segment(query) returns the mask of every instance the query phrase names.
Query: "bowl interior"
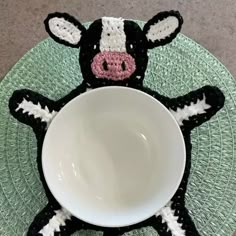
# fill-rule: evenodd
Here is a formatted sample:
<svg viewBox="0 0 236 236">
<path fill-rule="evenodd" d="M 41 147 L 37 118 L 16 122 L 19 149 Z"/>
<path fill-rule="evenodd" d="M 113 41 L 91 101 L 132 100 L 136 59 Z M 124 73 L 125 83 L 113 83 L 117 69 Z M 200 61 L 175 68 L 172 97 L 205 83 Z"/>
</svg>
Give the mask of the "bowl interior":
<svg viewBox="0 0 236 236">
<path fill-rule="evenodd" d="M 67 209 L 75 216 L 85 221 L 96 225 L 110 227 L 118 227 L 130 225 L 144 220 L 153 215 L 170 200 L 177 189 L 183 175 L 185 164 L 185 147 L 183 137 L 179 127 L 169 111 L 160 103 L 150 96 L 137 90 L 120 87 L 107 87 L 93 90 L 79 96 L 67 104 L 58 114 L 52 122 L 46 134 L 43 146 L 42 161 L 45 178 L 52 193 L 61 205 Z"/>
</svg>

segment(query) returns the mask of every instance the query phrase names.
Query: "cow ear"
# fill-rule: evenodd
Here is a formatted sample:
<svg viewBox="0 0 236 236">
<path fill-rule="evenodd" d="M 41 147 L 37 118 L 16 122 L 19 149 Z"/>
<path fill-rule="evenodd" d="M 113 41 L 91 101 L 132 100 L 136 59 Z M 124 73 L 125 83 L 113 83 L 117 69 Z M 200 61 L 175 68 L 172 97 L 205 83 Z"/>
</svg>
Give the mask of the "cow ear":
<svg viewBox="0 0 236 236">
<path fill-rule="evenodd" d="M 86 30 L 84 26 L 78 21 L 73 17 L 66 13 L 61 13 L 55 12 L 57 13 L 52 13 L 48 15 L 48 17 L 44 20 L 46 30 L 51 37 L 56 41 L 67 46 L 74 47 L 79 47 L 81 38 L 84 33 Z"/>
<path fill-rule="evenodd" d="M 152 48 L 170 43 L 177 35 L 180 32 L 183 21 L 182 17 L 178 11 L 164 11 L 166 12 L 161 12 L 156 15 L 146 23 L 143 29 L 143 31 L 146 37 L 147 41 L 148 48 Z"/>
</svg>

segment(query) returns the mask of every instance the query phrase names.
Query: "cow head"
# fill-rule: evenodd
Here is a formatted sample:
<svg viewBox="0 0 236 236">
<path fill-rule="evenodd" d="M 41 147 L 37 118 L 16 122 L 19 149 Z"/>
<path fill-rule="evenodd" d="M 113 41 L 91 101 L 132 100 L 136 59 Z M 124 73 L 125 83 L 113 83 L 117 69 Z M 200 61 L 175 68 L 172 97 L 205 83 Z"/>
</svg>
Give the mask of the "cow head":
<svg viewBox="0 0 236 236">
<path fill-rule="evenodd" d="M 104 85 L 123 85 L 142 84 L 148 60 L 147 50 L 152 48 L 166 44 L 172 41 L 180 31 L 183 21 L 179 12 L 173 11 L 167 12 L 160 12 L 146 23 L 142 30 L 138 24 L 133 21 L 120 18 L 106 17 L 96 20 L 87 29 L 78 21 L 73 17 L 65 13 L 57 13 L 49 14 L 45 21 L 45 27 L 50 36 L 56 41 L 67 46 L 78 48 L 80 47 L 80 52 L 79 61 L 84 80 L 93 87 Z"/>
</svg>

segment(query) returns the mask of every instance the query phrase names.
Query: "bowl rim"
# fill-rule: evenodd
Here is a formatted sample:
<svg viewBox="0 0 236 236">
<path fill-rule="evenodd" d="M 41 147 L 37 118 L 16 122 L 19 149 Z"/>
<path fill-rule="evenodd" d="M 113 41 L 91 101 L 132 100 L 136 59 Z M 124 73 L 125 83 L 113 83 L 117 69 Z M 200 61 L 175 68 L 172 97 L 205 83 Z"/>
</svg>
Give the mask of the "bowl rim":
<svg viewBox="0 0 236 236">
<path fill-rule="evenodd" d="M 158 100 L 152 96 L 140 90 L 133 88 L 122 86 L 106 86 L 92 89 L 85 92 L 77 96 L 71 100 L 61 108 L 50 124 L 44 137 L 41 156 L 42 156 L 41 161 L 43 173 L 46 183 L 51 193 L 59 204 L 65 209 L 69 212 L 75 217 L 87 223 L 101 227 L 107 227 L 111 228 L 131 226 L 144 221 L 153 216 L 157 215 L 158 211 L 160 211 L 163 207 L 167 205 L 178 189 L 180 185 L 183 178 L 186 165 L 186 149 L 184 137 L 180 127 L 176 120 L 169 110 Z M 76 213 L 73 209 L 69 209 L 65 207 L 63 202 L 59 198 L 57 194 L 55 194 L 53 186 L 49 182 L 45 173 L 47 168 L 45 164 L 45 140 L 47 140 L 48 135 L 48 131 L 51 125 L 61 112 L 66 107 L 70 106 L 78 100 L 85 96 L 89 96 L 91 93 L 95 93 L 104 90 L 115 90 L 113 89 L 129 90 L 146 96 L 153 101 L 154 101 L 160 106 L 167 112 L 177 128 L 178 135 L 180 138 L 182 151 L 183 151 L 182 167 L 181 172 L 177 181 L 176 180 L 176 185 L 169 197 L 166 201 L 161 208 L 155 210 L 153 209 L 152 213 L 144 215 L 141 219 L 141 217 L 137 220 L 136 218 L 124 224 L 119 223 L 111 225 L 105 223 L 96 223 L 89 219 L 85 219 Z"/>
</svg>

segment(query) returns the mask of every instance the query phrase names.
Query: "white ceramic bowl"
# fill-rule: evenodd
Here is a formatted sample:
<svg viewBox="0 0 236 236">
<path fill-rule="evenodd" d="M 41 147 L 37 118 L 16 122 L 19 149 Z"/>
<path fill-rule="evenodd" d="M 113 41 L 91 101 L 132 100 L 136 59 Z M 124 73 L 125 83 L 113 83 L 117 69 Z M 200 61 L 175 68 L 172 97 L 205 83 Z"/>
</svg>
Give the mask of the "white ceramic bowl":
<svg viewBox="0 0 236 236">
<path fill-rule="evenodd" d="M 57 115 L 50 125 L 45 137 L 42 154 L 43 171 L 48 185 L 52 193 L 61 205 L 78 218 L 95 225 L 110 227 L 121 227 L 137 223 L 152 216 L 169 201 L 176 191 L 182 178 L 185 166 L 185 148 L 183 136 L 177 123 L 170 113 L 162 104 L 152 97 L 137 90 L 121 87 L 104 87 L 87 92 L 77 97 L 67 104 Z"/>
</svg>

